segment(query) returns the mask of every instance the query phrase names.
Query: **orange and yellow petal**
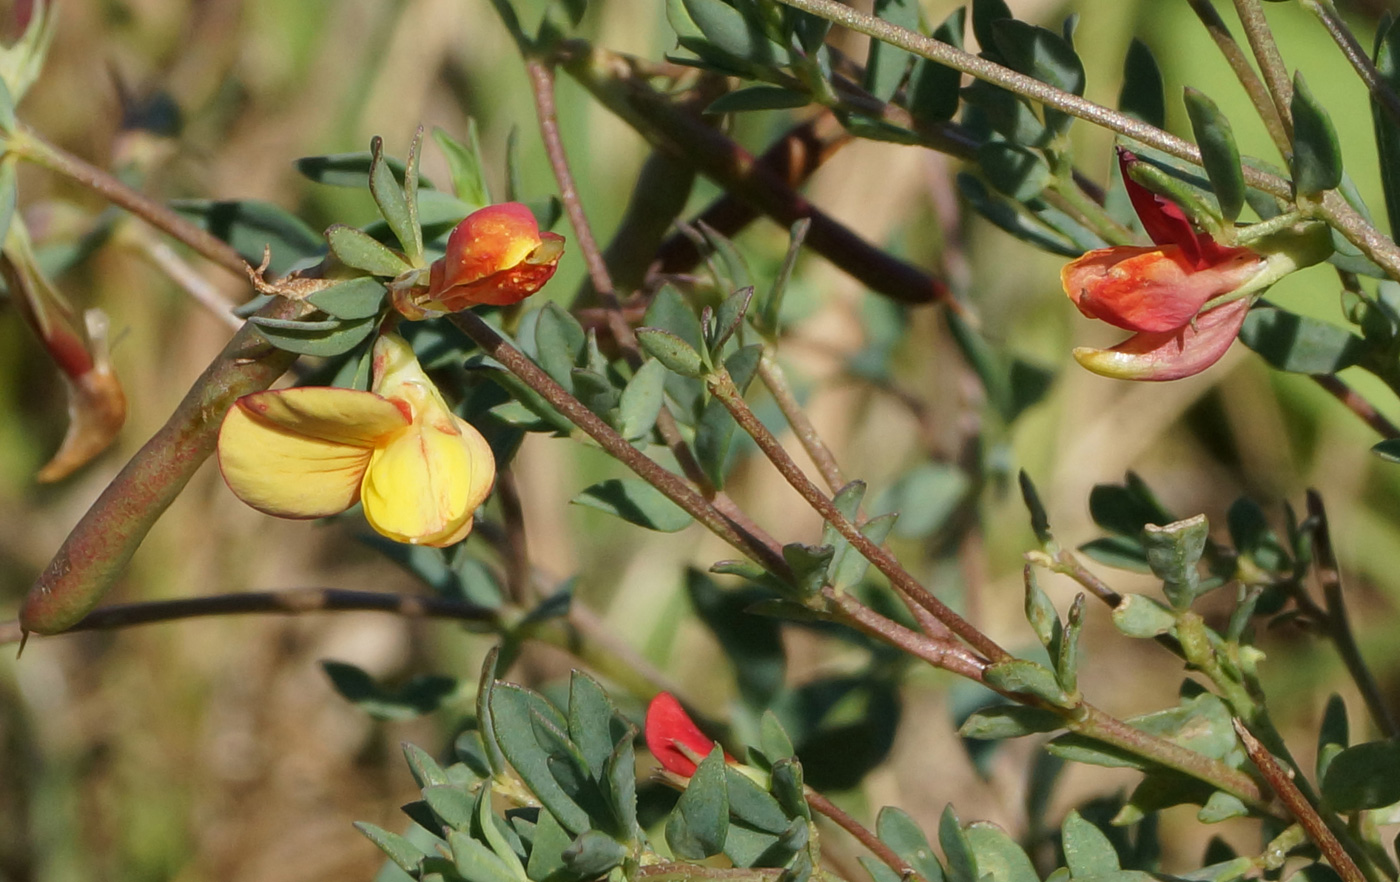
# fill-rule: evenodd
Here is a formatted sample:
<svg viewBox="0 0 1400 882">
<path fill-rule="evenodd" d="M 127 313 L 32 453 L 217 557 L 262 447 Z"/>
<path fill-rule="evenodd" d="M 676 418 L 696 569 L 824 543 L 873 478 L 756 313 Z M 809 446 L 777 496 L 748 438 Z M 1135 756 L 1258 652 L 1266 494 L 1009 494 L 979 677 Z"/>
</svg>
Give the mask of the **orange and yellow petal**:
<svg viewBox="0 0 1400 882">
<path fill-rule="evenodd" d="M 1111 378 L 1144 381 L 1162 381 L 1178 379 L 1199 373 L 1214 364 L 1223 356 L 1238 335 L 1250 306 L 1249 300 L 1242 299 L 1202 312 L 1194 322 L 1174 332 L 1160 333 L 1139 333 L 1111 349 L 1076 348 L 1073 353 L 1076 360 L 1089 371 Z"/>
<path fill-rule="evenodd" d="M 361 492 L 365 515 L 372 527 L 387 537 L 404 543 L 443 546 L 462 540 L 471 530 L 473 513 L 489 493 L 494 480 L 494 459 L 486 440 L 467 422 L 453 416 L 448 424 L 432 420 L 417 421 L 372 454 Z"/>
<path fill-rule="evenodd" d="M 1257 255 L 1241 248 L 1216 265 L 1197 270 L 1180 248 L 1171 245 L 1156 247 L 1122 246 L 1091 251 L 1066 266 L 1061 272 L 1063 289 L 1083 314 L 1135 332 L 1160 333 L 1174 331 L 1186 325 L 1209 300 L 1241 288 L 1264 269 L 1264 261 Z"/>
<path fill-rule="evenodd" d="M 541 244 L 541 236 L 534 214 L 524 204 L 512 202 L 488 206 L 470 214 L 450 234 L 440 271 L 434 266 L 430 296 L 460 284 L 468 284 L 524 262 Z"/>
<path fill-rule="evenodd" d="M 240 398 L 234 407 L 290 433 L 331 443 L 370 448 L 379 440 L 403 428 L 409 423 L 410 415 L 401 407 L 383 396 L 372 392 L 330 387 L 303 387 L 254 393 Z"/>
<path fill-rule="evenodd" d="M 347 509 L 359 499 L 362 480 L 371 458 L 371 449 L 297 433 L 264 418 L 257 410 L 241 407 L 241 401 L 228 411 L 221 428 L 217 448 L 219 464 L 225 481 L 236 496 L 250 506 L 271 515 L 290 518 L 312 518 L 332 515 Z"/>
</svg>

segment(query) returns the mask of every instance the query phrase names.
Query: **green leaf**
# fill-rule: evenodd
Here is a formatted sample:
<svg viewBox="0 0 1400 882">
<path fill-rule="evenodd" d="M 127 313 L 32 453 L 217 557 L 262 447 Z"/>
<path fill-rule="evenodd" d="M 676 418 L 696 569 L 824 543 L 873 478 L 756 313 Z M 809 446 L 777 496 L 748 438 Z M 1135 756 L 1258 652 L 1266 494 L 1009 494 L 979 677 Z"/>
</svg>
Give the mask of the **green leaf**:
<svg viewBox="0 0 1400 882">
<path fill-rule="evenodd" d="M 577 837 L 562 854 L 564 864 L 579 879 L 598 879 L 606 877 L 612 869 L 621 865 L 627 856 L 627 850 L 624 845 L 600 830 L 589 830 Z"/>
<path fill-rule="evenodd" d="M 324 322 L 282 321 L 253 315 L 249 320 L 270 343 L 280 349 L 305 355 L 329 357 L 348 352 L 366 340 L 379 325 L 375 317 L 352 321 L 333 320 Z"/>
<path fill-rule="evenodd" d="M 570 314 L 556 303 L 548 302 L 538 313 L 534 336 L 537 359 L 540 365 L 553 379 L 570 392 L 574 392 L 573 371 L 580 363 L 587 341 L 586 335 L 580 323 Z"/>
<path fill-rule="evenodd" d="M 788 817 L 808 821 L 812 819 L 811 809 L 807 801 L 801 764 L 793 757 L 784 757 L 773 764 L 770 775 L 770 790 L 782 810 Z"/>
<path fill-rule="evenodd" d="M 1135 474 L 1130 473 L 1124 485 L 1098 484 L 1091 490 L 1089 502 L 1091 517 L 1102 528 L 1116 534 L 1134 539 L 1139 538 L 1145 526 L 1167 524 L 1177 519 L 1164 509 L 1153 493 Z"/>
<path fill-rule="evenodd" d="M 1345 703 L 1340 695 L 1334 694 L 1328 698 L 1318 736 L 1316 779 L 1321 780 L 1325 778 L 1327 770 L 1336 754 L 1347 747 L 1349 742 L 1349 727 Z"/>
<path fill-rule="evenodd" d="M 595 779 L 602 780 L 605 765 L 613 751 L 613 745 L 610 728 L 614 714 L 614 710 L 603 688 L 593 679 L 580 670 L 571 671 L 568 711 L 568 737 L 576 744 L 587 763 L 589 773 Z"/>
<path fill-rule="evenodd" d="M 658 490 L 646 482 L 635 479 L 608 479 L 588 488 L 574 498 L 572 502 L 606 512 L 638 526 L 664 533 L 676 532 L 690 525 L 693 518 Z"/>
<path fill-rule="evenodd" d="M 1052 659 L 1056 656 L 1063 637 L 1063 626 L 1056 610 L 1048 595 L 1039 587 L 1034 569 L 1028 565 L 1023 568 L 1023 580 L 1025 589 L 1024 612 L 1027 619 L 1042 645 L 1050 652 Z"/>
<path fill-rule="evenodd" d="M 265 248 L 270 249 L 271 259 L 269 270 L 278 275 L 284 274 L 302 260 L 323 255 L 325 248 L 322 238 L 296 216 L 271 203 L 255 200 L 222 201 L 208 200 L 175 200 L 169 206 L 179 214 L 228 244 L 253 266 L 261 265 Z"/>
<path fill-rule="evenodd" d="M 500 646 L 492 646 L 487 652 L 483 662 L 475 703 L 477 721 L 490 773 L 494 777 L 505 773 L 506 759 L 499 746 L 499 738 L 495 724 L 495 718 L 491 704 L 491 697 L 495 688 L 500 656 Z"/>
<path fill-rule="evenodd" d="M 1077 882 L 1082 878 L 1115 872 L 1121 869 L 1118 854 L 1108 837 L 1096 826 L 1082 817 L 1077 811 L 1071 810 L 1062 823 L 1062 843 L 1066 864 L 1072 877 Z"/>
<path fill-rule="evenodd" d="M 1400 235 L 1400 123 L 1384 110 L 1378 101 L 1373 98 L 1371 102 L 1372 117 L 1380 163 L 1381 178 L 1392 236 Z M 1374 61 L 1381 80 L 1393 93 L 1400 94 L 1400 30 L 1393 21 L 1379 29 L 1376 40 Z"/>
<path fill-rule="evenodd" d="M 998 47 L 995 37 L 994 25 L 999 21 L 1013 19 L 1012 14 L 1005 0 L 973 0 L 972 5 L 973 33 L 985 57 L 998 62 L 1002 60 L 997 51 Z"/>
<path fill-rule="evenodd" d="M 1078 674 L 1080 654 L 1080 643 L 1084 622 L 1085 597 L 1084 593 L 1078 593 L 1073 601 L 1067 614 L 1064 634 L 1060 642 L 1058 649 L 1052 657 L 1061 686 L 1072 696 L 1078 689 Z"/>
<path fill-rule="evenodd" d="M 322 667 L 336 690 L 343 697 L 376 719 L 399 721 L 413 719 L 436 710 L 442 702 L 458 690 L 458 680 L 449 677 L 429 675 L 417 675 L 395 689 L 378 684 L 365 670 L 351 664 L 333 661 L 322 661 Z"/>
<path fill-rule="evenodd" d="M 749 19 L 733 6 L 717 0 L 682 0 L 683 7 L 708 42 L 726 54 L 741 59 L 762 63 L 771 59 L 773 46 L 764 35 L 758 24 Z"/>
<path fill-rule="evenodd" d="M 1176 626 L 1176 615 L 1154 599 L 1140 594 L 1126 594 L 1113 610 L 1111 619 L 1119 631 L 1127 636 L 1137 638 L 1148 638 L 1168 633 Z"/>
<path fill-rule="evenodd" d="M 458 873 L 468 882 L 523 882 L 511 870 L 504 860 L 485 845 L 470 836 L 456 830 L 450 830 L 446 836 L 454 865 Z"/>
<path fill-rule="evenodd" d="M 435 785 L 422 788 L 424 800 L 444 825 L 463 831 L 468 830 L 472 825 L 475 806 L 475 801 L 469 793 L 457 787 L 449 785 Z"/>
<path fill-rule="evenodd" d="M 700 378 L 707 370 L 699 352 L 679 336 L 659 328 L 641 327 L 636 332 L 639 345 L 650 355 L 670 370 L 684 377 Z"/>
<path fill-rule="evenodd" d="M 0 134 L 11 136 L 15 133 L 17 124 L 13 98 L 7 85 L 0 78 Z"/>
<path fill-rule="evenodd" d="M 1049 84 L 1065 92 L 1082 95 L 1086 81 L 1083 65 L 1069 41 L 1053 31 L 1021 21 L 1009 18 L 994 21 L 991 28 L 996 47 L 1004 58 L 1007 65 L 1020 72 Z M 1065 132 L 1073 118 L 1063 112 L 1044 106 L 1043 113 L 1047 126 L 1057 135 Z"/>
<path fill-rule="evenodd" d="M 618 405 L 618 432 L 631 441 L 637 441 L 650 435 L 664 402 L 664 384 L 667 372 L 665 367 L 660 361 L 654 359 L 644 362 L 623 390 Z"/>
<path fill-rule="evenodd" d="M 1209 532 L 1209 526 L 1204 514 L 1159 527 L 1151 524 L 1144 527 L 1143 538 L 1149 564 L 1154 574 L 1164 582 L 1164 591 L 1172 606 L 1178 609 L 1186 609 L 1201 591 L 1201 584 L 1197 565 L 1204 552 Z"/>
<path fill-rule="evenodd" d="M 1341 327 L 1322 320 L 1299 315 L 1270 306 L 1262 305 L 1249 310 L 1238 338 L 1260 355 L 1275 369 L 1304 374 L 1331 374 L 1356 364 L 1365 355 L 1365 341 Z"/>
<path fill-rule="evenodd" d="M 958 731 L 960 737 L 981 740 L 998 740 L 1057 730 L 1065 727 L 1065 721 L 1060 715 L 1047 709 L 1021 705 L 997 705 L 974 713 L 965 720 Z"/>
<path fill-rule="evenodd" d="M 677 857 L 687 860 L 699 860 L 718 854 L 723 850 L 729 829 L 729 799 L 726 781 L 726 765 L 722 749 L 717 744 L 710 754 L 699 764 L 666 824 L 665 833 L 667 843 Z"/>
<path fill-rule="evenodd" d="M 1028 473 L 1023 469 L 1018 472 L 1018 480 L 1023 502 L 1029 512 L 1031 528 L 1041 546 L 1048 546 L 1054 539 L 1046 512 L 1035 487 Z"/>
<path fill-rule="evenodd" d="M 563 852 L 572 844 L 572 835 L 565 830 L 548 810 L 542 809 L 539 813 L 534 832 L 534 839 L 527 864 L 527 876 L 533 880 L 547 880 L 556 878 L 555 874 L 564 868 Z"/>
<path fill-rule="evenodd" d="M 961 72 L 925 58 L 917 58 L 910 77 L 908 91 L 908 109 L 915 121 L 923 126 L 947 122 L 956 114 L 959 105 Z M 959 6 L 932 33 L 932 38 L 959 49 L 963 49 L 967 7 Z"/>
<path fill-rule="evenodd" d="M 357 821 L 353 825 L 377 846 L 397 866 L 406 873 L 415 876 L 423 858 L 427 856 L 426 852 L 405 837 L 389 831 L 370 823 Z"/>
<path fill-rule="evenodd" d="M 995 226 L 1013 236 L 1049 253 L 1067 257 L 1080 257 L 1084 250 L 1067 239 L 1052 233 L 1028 217 L 1022 210 L 1006 199 L 993 195 L 982 180 L 964 171 L 958 174 L 956 180 L 959 192 L 978 213 Z"/>
<path fill-rule="evenodd" d="M 795 750 L 791 739 L 788 735 L 775 713 L 770 709 L 764 711 L 760 721 L 760 744 L 762 752 L 770 761 L 776 761 L 794 756 Z"/>
<path fill-rule="evenodd" d="M 1388 439 L 1377 443 L 1370 448 L 1371 452 L 1387 462 L 1400 462 L 1400 439 Z"/>
<path fill-rule="evenodd" d="M 893 534 L 902 538 L 923 538 L 942 528 L 967 498 L 973 484 L 965 473 L 956 466 L 948 463 L 921 463 L 898 477 L 893 484 L 878 496 L 872 506 L 875 510 L 892 511 L 899 513 L 899 521 L 894 525 Z"/>
<path fill-rule="evenodd" d="M 909 69 L 913 56 L 907 51 L 873 38 L 869 46 L 866 64 L 865 90 L 882 102 L 887 102 L 894 96 Z M 920 18 L 920 6 L 917 0 L 875 0 L 873 11 L 874 15 L 893 25 L 915 32 L 919 32 Z"/>
<path fill-rule="evenodd" d="M 327 229 L 326 237 L 331 250 L 340 261 L 347 266 L 363 270 L 376 276 L 395 277 L 412 268 L 406 260 L 359 229 L 338 224 Z"/>
<path fill-rule="evenodd" d="M 405 189 L 408 185 L 417 186 L 416 162 L 411 170 L 406 169 L 403 188 L 398 182 L 384 160 L 382 138 L 374 136 L 371 141 L 371 151 L 372 159 L 369 177 L 369 188 L 382 216 L 385 220 L 412 264 L 420 264 L 422 260 L 422 239 L 416 216 L 416 205 L 407 195 Z"/>
<path fill-rule="evenodd" d="M 294 165 L 298 172 L 313 182 L 331 186 L 361 188 L 366 187 L 369 179 L 371 165 L 374 158 L 370 151 L 307 157 L 296 160 Z M 384 161 L 396 181 L 401 183 L 405 180 L 406 164 L 392 157 L 385 157 Z M 423 181 L 422 186 L 431 186 L 428 182 Z"/>
<path fill-rule="evenodd" d="M 976 859 L 951 804 L 948 804 L 941 815 L 938 830 L 938 839 L 947 863 L 947 882 L 979 882 L 981 876 Z"/>
<path fill-rule="evenodd" d="M 1118 101 L 1119 108 L 1124 114 L 1158 128 L 1164 128 L 1166 117 L 1163 81 L 1159 68 L 1149 48 L 1139 39 L 1133 37 L 1125 58 L 1123 82 Z"/>
<path fill-rule="evenodd" d="M 925 834 L 912 817 L 902 810 L 891 805 L 881 809 L 877 817 L 876 830 L 878 838 L 892 849 L 927 882 L 943 882 L 943 870 Z"/>
<path fill-rule="evenodd" d="M 694 443 L 695 456 L 701 467 L 716 487 L 722 489 L 727 477 L 732 445 L 738 426 L 726 407 L 719 399 L 713 397 L 706 403 L 696 427 Z M 739 348 L 725 360 L 724 367 L 741 395 L 746 391 L 757 370 L 762 350 L 760 343 Z"/>
<path fill-rule="evenodd" d="M 467 118 L 467 144 L 461 143 L 440 127 L 433 130 L 433 137 L 448 164 L 454 192 L 460 200 L 475 208 L 483 207 L 492 203 L 483 166 L 477 126 L 475 118 Z"/>
<path fill-rule="evenodd" d="M 1038 663 L 1023 659 L 1011 659 L 990 664 L 985 670 L 984 679 L 987 685 L 1000 691 L 1033 695 L 1060 707 L 1071 707 L 1075 703 L 1063 691 L 1054 672 Z"/>
<path fill-rule="evenodd" d="M 1293 153 L 1290 164 L 1297 193 L 1313 196 L 1325 190 L 1336 188 L 1342 181 L 1342 155 L 1336 132 L 1325 108 L 1312 94 L 1299 70 L 1293 78 L 1294 94 L 1290 105 L 1294 126 L 1292 147 Z"/>
<path fill-rule="evenodd" d="M 843 541 L 842 545 L 837 548 L 830 570 L 830 583 L 837 592 L 848 591 L 861 583 L 870 566 L 869 560 L 847 542 Z M 886 513 L 869 519 L 859 527 L 860 533 L 877 545 L 881 546 L 899 519 L 899 513 Z"/>
<path fill-rule="evenodd" d="M 351 320 L 368 318 L 379 315 L 386 293 L 386 287 L 371 275 L 340 282 L 311 294 L 307 299 L 312 305 L 332 316 L 342 319 Z"/>
<path fill-rule="evenodd" d="M 813 546 L 796 543 L 790 543 L 783 546 L 783 556 L 793 573 L 795 583 L 802 596 L 807 597 L 817 594 L 826 583 L 826 576 L 829 564 L 834 554 L 834 550 L 830 545 Z"/>
<path fill-rule="evenodd" d="M 1036 116 L 1025 99 L 999 86 L 978 80 L 961 90 L 963 99 L 984 113 L 988 124 L 1011 143 L 1030 146 L 1046 146 L 1053 138 L 1054 132 Z"/>
<path fill-rule="evenodd" d="M 692 605 L 701 620 L 714 635 L 735 669 L 740 694 L 746 704 L 753 709 L 767 708 L 784 686 L 786 663 L 780 624 L 777 620 L 752 614 L 749 609 L 753 604 L 772 596 L 768 590 L 752 587 L 724 590 L 703 572 L 695 568 L 686 568 L 685 586 Z M 792 755 L 790 750 L 770 757 L 775 760 Z"/>
<path fill-rule="evenodd" d="M 731 820 L 753 829 L 781 835 L 789 827 L 790 819 L 770 793 L 751 779 L 726 763 L 725 769 L 729 811 Z"/>
<path fill-rule="evenodd" d="M 1376 741 L 1363 743 L 1342 750 L 1333 757 L 1321 782 L 1322 795 L 1331 811 L 1346 812 L 1373 809 L 1400 802 L 1400 741 Z"/>
<path fill-rule="evenodd" d="M 633 743 L 638 733 L 637 727 L 628 724 L 621 732 L 604 768 L 603 781 L 608 802 L 618 823 L 618 832 L 623 839 L 635 841 L 640 834 L 637 813 L 636 785 L 637 781 L 635 755 Z"/>
<path fill-rule="evenodd" d="M 1185 91 L 1185 102 L 1195 139 L 1201 152 L 1204 169 L 1219 203 L 1224 221 L 1232 223 L 1237 219 L 1244 204 L 1246 188 L 1240 163 L 1240 157 L 1229 121 L 1210 98 L 1189 86 Z"/>
<path fill-rule="evenodd" d="M 1197 814 L 1197 819 L 1201 822 L 1206 824 L 1217 823 L 1234 818 L 1248 816 L 1249 808 L 1237 797 L 1222 791 L 1215 791 L 1208 799 L 1206 803 Z"/>
<path fill-rule="evenodd" d="M 740 327 L 754 294 L 754 286 L 747 286 L 736 291 L 724 300 L 714 314 L 713 332 L 706 342 L 710 352 L 719 352 L 721 348 Z"/>
<path fill-rule="evenodd" d="M 1039 882 L 1039 878 L 1025 851 L 1001 828 L 989 822 L 980 821 L 970 824 L 966 831 L 967 840 L 975 856 L 980 879 L 985 880 L 989 877 L 995 882 Z"/>
<path fill-rule="evenodd" d="M 402 748 L 416 783 L 420 789 L 431 786 L 444 786 L 452 783 L 447 774 L 432 756 L 415 745 L 406 742 Z"/>
<path fill-rule="evenodd" d="M 713 115 L 742 112 L 798 108 L 811 103 L 811 97 L 803 93 L 776 86 L 757 85 L 734 90 L 721 96 L 706 107 L 704 113 Z"/>
<path fill-rule="evenodd" d="M 591 827 L 589 815 L 563 788 L 556 777 L 554 766 L 561 765 L 560 771 L 567 771 L 568 763 L 559 763 L 554 755 L 537 739 L 541 729 L 536 720 L 547 722 L 557 732 L 562 733 L 566 728 L 566 721 L 542 696 L 513 684 L 498 682 L 492 688 L 489 701 L 495 725 L 495 737 L 503 755 L 539 801 L 570 833 L 576 835 Z"/>
<path fill-rule="evenodd" d="M 1051 172 L 1048 164 L 1039 152 L 1026 147 L 994 139 L 982 145 L 977 152 L 977 160 L 989 183 L 998 191 L 1018 202 L 1026 202 L 1037 197 L 1050 182 Z"/>
</svg>

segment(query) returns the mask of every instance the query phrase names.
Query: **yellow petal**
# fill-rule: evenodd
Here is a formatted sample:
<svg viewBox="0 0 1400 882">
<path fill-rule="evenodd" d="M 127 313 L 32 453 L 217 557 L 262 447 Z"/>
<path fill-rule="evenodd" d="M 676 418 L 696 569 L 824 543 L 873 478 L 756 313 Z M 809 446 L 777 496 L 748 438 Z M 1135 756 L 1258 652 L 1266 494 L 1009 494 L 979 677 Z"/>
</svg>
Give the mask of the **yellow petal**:
<svg viewBox="0 0 1400 882">
<path fill-rule="evenodd" d="M 306 387 L 255 393 L 240 398 L 235 407 L 287 432 L 327 442 L 370 448 L 380 440 L 409 424 L 409 415 L 395 403 L 376 393 L 333 387 Z"/>
<path fill-rule="evenodd" d="M 387 537 L 404 543 L 443 546 L 462 540 L 471 529 L 473 513 L 488 495 L 494 480 L 494 460 L 486 441 L 470 424 L 449 414 L 450 420 L 422 419 L 373 452 L 362 490 L 365 515 L 372 527 Z"/>
<path fill-rule="evenodd" d="M 247 504 L 263 512 L 281 517 L 308 518 L 327 516 L 344 510 L 357 502 L 363 477 L 371 456 L 371 448 L 330 441 L 289 431 L 263 418 L 255 411 L 236 404 L 224 418 L 218 441 L 218 458 L 223 477 L 234 494 Z"/>
</svg>

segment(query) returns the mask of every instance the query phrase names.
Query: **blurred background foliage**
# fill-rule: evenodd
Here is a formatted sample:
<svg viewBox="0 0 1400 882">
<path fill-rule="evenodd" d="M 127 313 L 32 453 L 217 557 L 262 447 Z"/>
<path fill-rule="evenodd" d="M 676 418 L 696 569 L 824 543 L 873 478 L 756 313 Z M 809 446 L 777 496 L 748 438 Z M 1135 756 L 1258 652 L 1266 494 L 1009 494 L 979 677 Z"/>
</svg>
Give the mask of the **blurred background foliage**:
<svg viewBox="0 0 1400 882">
<path fill-rule="evenodd" d="M 1309 486 L 1324 493 L 1360 639 L 1386 694 L 1400 699 L 1400 652 L 1390 615 L 1400 594 L 1400 469 L 1368 454 L 1372 432 L 1304 377 L 1274 372 L 1241 346 L 1206 374 L 1163 386 L 1110 382 L 1078 369 L 1067 357 L 1072 344 L 1106 344 L 1114 333 L 1083 322 L 1058 289 L 1059 258 L 1032 251 L 959 207 L 949 159 L 912 148 L 858 141 L 817 171 L 806 194 L 860 234 L 919 265 L 943 269 L 993 342 L 1056 372 L 1049 394 L 1009 428 L 996 421 L 935 308 L 894 308 L 813 255 L 801 258 L 790 295 L 795 324 L 781 351 L 814 420 L 849 475 L 899 499 L 907 515 L 980 517 L 981 528 L 893 540 L 910 569 L 1011 649 L 1034 643 L 1022 617 L 1021 553 L 1035 544 L 1013 478 L 1018 467 L 1033 475 L 1060 537 L 1068 546 L 1096 537 L 1086 502 L 1090 489 L 1137 471 L 1178 515 L 1204 511 L 1219 530 L 1239 495 L 1257 499 L 1275 525 Z M 0 659 L 0 880 L 373 878 L 382 856 L 349 826 L 356 818 L 399 829 L 398 807 L 417 793 L 396 745 L 448 743 L 490 641 L 451 625 L 367 614 L 217 619 L 31 641 L 22 660 Z M 471 114 L 500 192 L 508 134 L 518 127 L 526 180 L 548 181 L 521 62 L 486 0 L 71 0 L 64 4 L 49 65 L 21 110 L 32 127 L 93 163 L 144 175 L 144 189 L 162 197 L 270 199 L 314 227 L 371 220 L 374 210 L 364 191 L 313 186 L 293 170 L 296 157 L 361 150 L 375 133 L 401 156 L 417 123 L 462 135 Z M 77 304 L 102 306 L 114 321 L 114 360 L 133 407 L 119 447 L 65 483 L 40 487 L 32 478 L 63 435 L 63 389 L 13 309 L 0 312 L 0 596 L 13 609 L 83 509 L 166 416 L 229 335 L 227 324 L 184 296 L 145 256 L 153 233 L 127 221 L 90 260 L 57 281 Z M 727 718 L 739 694 L 713 635 L 694 614 L 685 570 L 733 555 L 697 526 L 676 534 L 644 533 L 568 500 L 619 469 L 596 451 L 534 434 L 515 461 L 533 564 L 546 584 L 573 578 L 584 641 L 602 641 L 652 667 L 715 719 Z M 112 599 L 122 601 L 312 586 L 418 593 L 418 581 L 360 542 L 355 524 L 273 521 L 237 503 L 207 465 L 148 538 Z M 901 682 L 901 722 L 883 762 L 841 801 L 860 815 L 896 803 L 930 827 L 950 799 L 961 814 L 1024 830 L 1028 740 L 973 757 L 954 731 L 979 696 L 923 669 Z M 1233 121 L 1244 153 L 1270 154 L 1266 136 L 1186 3 L 1161 0 L 1009 1 L 1016 16 L 1049 27 L 1078 12 L 1090 98 L 1113 105 L 1128 40 L 1144 39 L 1164 67 L 1171 130 L 1189 133 L 1179 95 L 1186 84 L 1206 90 Z M 620 218 L 648 148 L 636 134 L 561 76 L 558 100 L 564 136 L 591 220 L 605 242 Z M 1288 3 L 1269 8 L 1286 59 L 1305 72 L 1339 128 L 1348 169 L 1364 192 L 1377 192 L 1369 112 L 1360 86 L 1315 22 Z M 1099 705 L 1121 717 L 1172 704 L 1181 673 L 1150 644 L 1125 640 L 1091 611 L 1082 688 Z M 1341 689 L 1357 720 L 1361 709 L 1331 652 L 1286 626 L 1262 637 L 1272 709 L 1288 732 L 1315 732 L 1327 691 Z M 463 677 L 466 688 L 441 714 L 405 722 L 374 721 L 337 695 L 318 661 L 345 660 L 391 682 L 429 671 Z M 654 59 L 674 49 L 661 2 L 611 0 L 591 4 L 581 32 L 600 45 Z M 757 520 L 815 540 L 820 522 L 761 461 L 744 459 L 728 489 Z M 62 233 L 105 207 L 53 177 L 25 170 L 20 195 L 37 235 Z M 786 681 L 792 687 L 865 669 L 864 651 L 788 628 Z M 1293 276 L 1270 296 L 1320 318 L 1340 316 L 1335 273 L 1322 265 Z M 1132 784 L 1128 772 L 1074 767 L 1053 797 L 1059 810 Z M 761 221 L 737 239 L 760 280 L 773 277 L 787 244 L 786 230 Z M 1204 843 L 1188 808 L 1165 813 L 1166 866 L 1195 866 Z M 535 686 L 557 681 L 575 661 L 560 650 L 530 645 L 510 675 Z M 731 133 L 756 153 L 805 111 L 745 114 Z M 1103 182 L 1111 160 L 1107 134 L 1076 124 L 1080 167 Z M 122 132 L 123 108 L 148 115 L 179 111 L 178 139 Z M 542 297 L 568 303 L 585 274 L 576 248 Z M 872 384 L 851 367 L 871 347 L 893 353 L 890 380 Z M 1380 3 L 1343 7 L 1366 45 Z M 1348 375 L 1389 415 L 1400 411 L 1387 392 Z M 947 477 L 975 464 L 978 443 L 991 469 L 975 481 Z M 1062 610 L 1075 592 L 1066 579 L 1042 581 Z M 1117 572 L 1119 590 L 1149 590 L 1150 580 Z M 925 0 L 926 18 L 940 22 L 956 4 Z M 203 269 L 211 283 L 242 297 L 240 282 Z M 692 194 L 691 215 L 718 192 L 705 182 Z M 439 153 L 428 151 L 425 175 L 447 178 Z M 838 38 L 859 59 L 864 40 Z M 1296 739 L 1306 767 L 1312 736 Z"/>
</svg>

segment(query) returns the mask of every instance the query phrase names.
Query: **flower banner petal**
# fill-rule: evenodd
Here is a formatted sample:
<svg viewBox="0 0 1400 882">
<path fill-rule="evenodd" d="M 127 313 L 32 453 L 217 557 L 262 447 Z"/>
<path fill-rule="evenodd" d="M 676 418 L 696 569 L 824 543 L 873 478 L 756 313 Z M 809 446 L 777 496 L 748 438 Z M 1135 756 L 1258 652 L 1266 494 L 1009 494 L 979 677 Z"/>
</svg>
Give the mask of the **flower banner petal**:
<svg viewBox="0 0 1400 882">
<path fill-rule="evenodd" d="M 1171 245 L 1155 247 L 1122 246 L 1091 251 L 1062 268 L 1061 276 L 1063 288 L 1083 314 L 1128 330 L 1155 333 L 1173 331 L 1182 327 L 1211 299 L 1241 288 L 1264 268 L 1264 260 L 1243 248 L 1217 264 L 1201 269 L 1195 268 L 1181 249 Z"/>
<path fill-rule="evenodd" d="M 374 447 L 377 440 L 403 428 L 409 423 L 409 417 L 400 406 L 380 395 L 370 392 L 332 387 L 302 387 L 256 393 L 241 397 L 235 407 L 287 431 L 328 442 L 366 448 Z"/>
</svg>

